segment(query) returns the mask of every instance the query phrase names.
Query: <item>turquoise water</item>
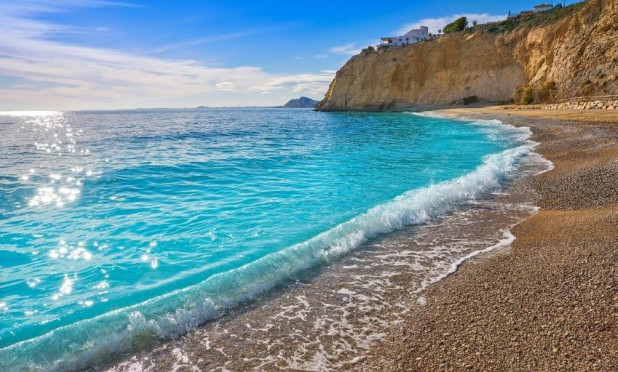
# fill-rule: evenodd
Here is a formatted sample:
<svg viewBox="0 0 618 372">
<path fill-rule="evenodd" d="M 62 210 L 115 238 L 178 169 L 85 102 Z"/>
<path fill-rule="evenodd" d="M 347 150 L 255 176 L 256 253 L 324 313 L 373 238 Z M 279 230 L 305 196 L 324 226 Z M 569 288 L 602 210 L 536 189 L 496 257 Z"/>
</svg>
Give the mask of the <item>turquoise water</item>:
<svg viewBox="0 0 618 372">
<path fill-rule="evenodd" d="M 0 285 L 0 370 L 47 370 L 82 367 L 114 353 L 141 349 L 157 339 L 175 337 L 274 286 L 296 279 L 303 271 L 336 258 L 375 237 L 407 225 L 423 223 L 456 207 L 459 202 L 483 196 L 513 174 L 518 164 L 531 150 L 527 131 L 491 122 L 475 123 L 410 114 L 318 113 L 307 110 L 263 109 L 212 109 L 57 113 L 0 113 Z"/>
</svg>

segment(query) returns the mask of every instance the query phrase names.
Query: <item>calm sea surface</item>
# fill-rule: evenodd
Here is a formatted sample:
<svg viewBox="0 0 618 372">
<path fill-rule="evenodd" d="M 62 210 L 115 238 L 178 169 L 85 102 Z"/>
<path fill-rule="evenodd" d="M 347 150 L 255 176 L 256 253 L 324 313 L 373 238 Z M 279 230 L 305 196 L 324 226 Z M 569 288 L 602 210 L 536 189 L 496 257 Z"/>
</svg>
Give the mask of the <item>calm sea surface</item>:
<svg viewBox="0 0 618 372">
<path fill-rule="evenodd" d="M 318 113 L 301 109 L 210 109 L 202 110 L 155 110 L 151 111 L 0 113 L 0 370 L 19 371 L 61 369 L 96 361 L 112 352 L 142 349 L 155 340 L 179 335 L 268 289 L 295 279 L 306 270 L 330 262 L 374 238 L 411 224 L 422 224 L 462 203 L 491 191 L 512 175 L 520 161 L 532 151 L 527 131 L 490 122 L 475 123 L 410 114 Z"/>
</svg>

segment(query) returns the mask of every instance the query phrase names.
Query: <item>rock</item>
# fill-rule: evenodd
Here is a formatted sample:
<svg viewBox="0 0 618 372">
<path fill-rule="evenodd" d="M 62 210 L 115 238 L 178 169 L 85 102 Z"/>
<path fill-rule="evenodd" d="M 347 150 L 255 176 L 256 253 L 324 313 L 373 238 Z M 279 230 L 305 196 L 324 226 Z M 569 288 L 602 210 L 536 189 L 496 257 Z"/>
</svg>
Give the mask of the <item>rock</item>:
<svg viewBox="0 0 618 372">
<path fill-rule="evenodd" d="M 494 36 L 480 34 L 468 39 L 463 35 L 455 35 L 407 47 L 390 49 L 382 53 L 376 53 L 352 58 L 337 73 L 324 99 L 317 108 L 324 111 L 353 110 L 394 110 L 416 104 L 430 105 L 435 104 L 447 104 L 461 100 L 466 97 L 476 96 L 481 100 L 499 101 L 510 99 L 512 92 L 527 81 L 523 68 L 506 49 L 496 48 Z"/>
</svg>

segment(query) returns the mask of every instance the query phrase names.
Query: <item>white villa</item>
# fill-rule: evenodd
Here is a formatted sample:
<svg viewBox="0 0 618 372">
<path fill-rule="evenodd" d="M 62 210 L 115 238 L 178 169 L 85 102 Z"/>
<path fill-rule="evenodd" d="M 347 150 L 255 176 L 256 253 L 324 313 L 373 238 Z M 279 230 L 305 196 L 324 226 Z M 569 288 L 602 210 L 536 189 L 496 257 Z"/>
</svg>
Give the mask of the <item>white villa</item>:
<svg viewBox="0 0 618 372">
<path fill-rule="evenodd" d="M 541 4 L 540 4 L 533 7 L 533 11 L 536 12 L 541 12 L 549 10 L 550 10 L 554 7 L 550 4 L 545 3 Z"/>
<path fill-rule="evenodd" d="M 519 13 L 515 14 L 511 14 L 510 10 L 509 13 L 507 17 L 507 20 L 516 18 L 520 16 L 524 16 L 529 15 L 535 13 L 547 11 L 552 10 L 553 8 L 552 4 L 547 3 L 543 3 L 533 7 L 533 10 L 523 11 Z"/>
<path fill-rule="evenodd" d="M 405 35 L 396 37 L 382 37 L 381 39 L 383 44 L 399 46 L 416 43 L 420 41 L 428 38 L 428 27 L 421 25 L 419 29 L 413 29 L 406 33 Z"/>
</svg>

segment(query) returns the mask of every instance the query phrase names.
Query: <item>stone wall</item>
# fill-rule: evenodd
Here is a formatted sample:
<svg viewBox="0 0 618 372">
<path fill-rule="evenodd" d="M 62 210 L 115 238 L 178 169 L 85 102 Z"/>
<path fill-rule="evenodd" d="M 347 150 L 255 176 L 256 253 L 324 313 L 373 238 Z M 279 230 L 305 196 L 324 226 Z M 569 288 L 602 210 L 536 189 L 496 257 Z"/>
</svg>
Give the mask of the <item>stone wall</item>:
<svg viewBox="0 0 618 372">
<path fill-rule="evenodd" d="M 613 110 L 618 109 L 618 98 L 614 99 L 598 100 L 570 100 L 566 102 L 546 105 L 543 109 L 568 109 L 579 110 L 590 109 Z"/>
</svg>

